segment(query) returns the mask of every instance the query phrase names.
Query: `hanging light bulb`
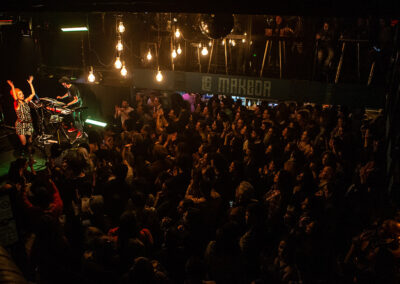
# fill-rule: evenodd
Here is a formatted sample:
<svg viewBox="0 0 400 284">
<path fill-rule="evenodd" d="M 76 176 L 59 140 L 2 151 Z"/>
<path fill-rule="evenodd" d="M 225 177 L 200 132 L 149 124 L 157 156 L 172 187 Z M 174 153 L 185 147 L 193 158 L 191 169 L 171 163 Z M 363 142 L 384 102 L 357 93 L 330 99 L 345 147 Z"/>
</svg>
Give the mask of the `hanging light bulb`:
<svg viewBox="0 0 400 284">
<path fill-rule="evenodd" d="M 114 68 L 121 69 L 122 65 L 122 63 L 119 56 L 118 58 L 117 56 L 114 66 L 116 67 Z"/>
<path fill-rule="evenodd" d="M 182 48 L 181 50 L 180 43 L 178 46 L 177 53 L 180 54 L 182 53 Z"/>
<path fill-rule="evenodd" d="M 147 54 L 147 60 L 151 61 L 150 60 L 152 59 L 152 55 L 150 49 Z"/>
<path fill-rule="evenodd" d="M 161 82 L 163 80 L 163 76 L 160 70 L 159 69 L 156 76 L 156 80 L 159 82 Z"/>
<path fill-rule="evenodd" d="M 201 52 L 203 56 L 206 56 L 208 54 L 208 50 L 206 46 L 204 46 Z"/>
<path fill-rule="evenodd" d="M 199 48 L 202 48 L 202 44 L 200 42 L 198 45 Z"/>
<path fill-rule="evenodd" d="M 224 47 L 225 43 L 225 39 L 222 40 L 222 44 Z"/>
<path fill-rule="evenodd" d="M 232 40 L 230 38 L 229 40 L 229 44 L 232 44 Z"/>
<path fill-rule="evenodd" d="M 127 74 L 127 70 L 125 66 L 125 64 L 123 64 L 123 66 L 121 70 L 121 75 L 125 77 Z"/>
<path fill-rule="evenodd" d="M 119 23 L 118 30 L 121 34 L 122 33 L 125 31 L 125 28 L 122 21 L 120 22 Z"/>
<path fill-rule="evenodd" d="M 209 41 L 209 44 L 208 44 L 210 48 L 212 45 L 212 41 Z"/>
<path fill-rule="evenodd" d="M 232 40 L 231 44 L 233 45 L 231 46 L 235 46 L 236 44 L 235 40 Z"/>
<path fill-rule="evenodd" d="M 171 56 L 172 54 L 172 58 L 176 58 L 177 57 L 177 53 L 175 49 L 173 49 Z"/>
<path fill-rule="evenodd" d="M 122 51 L 123 49 L 123 45 L 121 40 L 118 40 L 118 42 L 116 46 L 116 48 L 118 51 Z"/>
<path fill-rule="evenodd" d="M 242 43 L 245 43 L 246 41 L 247 40 L 243 38 L 242 41 Z"/>
<path fill-rule="evenodd" d="M 179 28 L 177 28 L 175 32 L 175 37 L 178 38 L 179 38 L 181 34 Z"/>
<path fill-rule="evenodd" d="M 95 77 L 93 73 L 93 69 L 92 66 L 90 72 L 89 70 L 88 81 L 92 83 L 93 82 L 95 81 Z"/>
</svg>

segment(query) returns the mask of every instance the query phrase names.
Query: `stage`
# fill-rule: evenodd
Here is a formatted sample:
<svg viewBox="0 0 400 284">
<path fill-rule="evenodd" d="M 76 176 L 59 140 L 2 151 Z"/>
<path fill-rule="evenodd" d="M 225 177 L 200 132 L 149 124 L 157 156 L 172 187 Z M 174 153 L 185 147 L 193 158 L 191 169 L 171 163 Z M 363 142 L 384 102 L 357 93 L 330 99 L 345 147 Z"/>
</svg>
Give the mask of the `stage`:
<svg viewBox="0 0 400 284">
<path fill-rule="evenodd" d="M 0 184 L 2 185 L 7 179 L 7 175 L 9 168 L 11 162 L 15 160 L 19 157 L 21 157 L 20 143 L 14 129 L 3 126 L 0 129 Z M 37 172 L 38 171 L 45 169 L 46 159 L 45 153 L 38 148 L 34 147 L 35 150 L 33 154 L 33 157 L 35 161 L 34 168 Z"/>
<path fill-rule="evenodd" d="M 47 139 L 43 140 L 36 133 L 33 140 L 33 159 L 36 161 L 34 165 L 35 171 L 45 170 L 47 158 L 50 154 L 50 148 L 53 143 L 44 141 L 49 141 L 57 142 L 57 144 L 68 143 L 73 147 L 75 147 L 87 141 L 87 137 L 86 132 L 80 140 L 75 138 L 77 132 L 69 133 L 66 131 L 61 132 L 55 129 L 52 136 Z M 22 155 L 19 138 L 12 127 L 2 125 L 0 128 L 0 186 L 6 182 L 10 163 L 20 157 L 29 157 Z"/>
</svg>

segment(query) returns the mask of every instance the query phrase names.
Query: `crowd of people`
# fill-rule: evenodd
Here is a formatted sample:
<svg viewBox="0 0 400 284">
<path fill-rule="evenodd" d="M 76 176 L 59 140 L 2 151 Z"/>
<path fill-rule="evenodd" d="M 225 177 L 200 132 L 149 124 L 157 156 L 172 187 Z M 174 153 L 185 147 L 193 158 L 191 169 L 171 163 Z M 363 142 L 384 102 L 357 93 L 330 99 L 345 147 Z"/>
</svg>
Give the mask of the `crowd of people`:
<svg viewBox="0 0 400 284">
<path fill-rule="evenodd" d="M 20 242 L 11 249 L 15 261 L 29 281 L 39 283 L 260 283 L 399 283 L 400 219 L 392 196 L 385 189 L 384 117 L 368 118 L 363 109 L 349 109 L 343 106 L 327 106 L 280 103 L 273 108 L 264 103 L 251 109 L 242 106 L 241 102 L 215 96 L 205 102 L 197 98 L 192 109 L 179 94 L 171 94 L 169 104 L 164 105 L 158 96 L 138 94 L 134 102 L 125 102 L 115 109 L 115 122 L 121 126 L 88 131 L 88 142 L 76 146 L 53 144 L 46 169 L 35 173 L 32 164 L 21 158 L 11 163 L 7 182 L 2 188 L 14 197 Z"/>
</svg>

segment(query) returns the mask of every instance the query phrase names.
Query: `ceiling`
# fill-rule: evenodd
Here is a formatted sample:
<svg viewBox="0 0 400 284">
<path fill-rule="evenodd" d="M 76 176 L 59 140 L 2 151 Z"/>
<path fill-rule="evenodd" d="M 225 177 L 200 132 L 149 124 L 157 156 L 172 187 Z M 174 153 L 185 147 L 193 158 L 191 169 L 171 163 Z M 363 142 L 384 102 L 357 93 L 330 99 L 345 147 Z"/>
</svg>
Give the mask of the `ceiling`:
<svg viewBox="0 0 400 284">
<path fill-rule="evenodd" d="M 37 11 L 64 11 L 69 12 L 110 11 L 133 12 L 169 12 L 222 13 L 253 14 L 273 14 L 290 15 L 313 16 L 355 16 L 367 16 L 396 17 L 400 17 L 400 1 L 396 0 L 355 0 L 351 1 L 341 0 L 287 0 L 263 1 L 257 0 L 235 1 L 219 0 L 215 1 L 205 0 L 192 1 L 172 0 L 162 0 L 149 0 L 135 1 L 125 0 L 114 1 L 108 0 L 14 0 L 0 0 L 0 11 L 32 12 Z"/>
</svg>

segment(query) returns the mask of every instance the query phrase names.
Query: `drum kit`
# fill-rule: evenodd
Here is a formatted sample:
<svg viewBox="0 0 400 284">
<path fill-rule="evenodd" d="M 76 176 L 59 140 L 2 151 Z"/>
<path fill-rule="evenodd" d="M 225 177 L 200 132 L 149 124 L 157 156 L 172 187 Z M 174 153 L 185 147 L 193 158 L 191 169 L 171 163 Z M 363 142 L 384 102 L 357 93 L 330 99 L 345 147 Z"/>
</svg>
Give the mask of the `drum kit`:
<svg viewBox="0 0 400 284">
<path fill-rule="evenodd" d="M 38 135 L 36 138 L 37 145 L 43 147 L 45 145 L 57 143 L 59 144 L 65 141 L 72 144 L 83 138 L 76 138 L 76 135 L 71 135 L 66 131 L 67 125 L 64 121 L 67 116 L 76 112 L 80 112 L 88 107 L 82 107 L 68 108 L 65 103 L 52 98 L 45 97 L 39 99 L 41 100 L 35 102 L 31 101 L 31 105 L 33 109 L 35 109 L 38 119 Z M 84 133 L 83 133 L 82 137 L 84 138 L 88 136 Z M 77 115 L 79 120 L 80 115 Z"/>
</svg>

